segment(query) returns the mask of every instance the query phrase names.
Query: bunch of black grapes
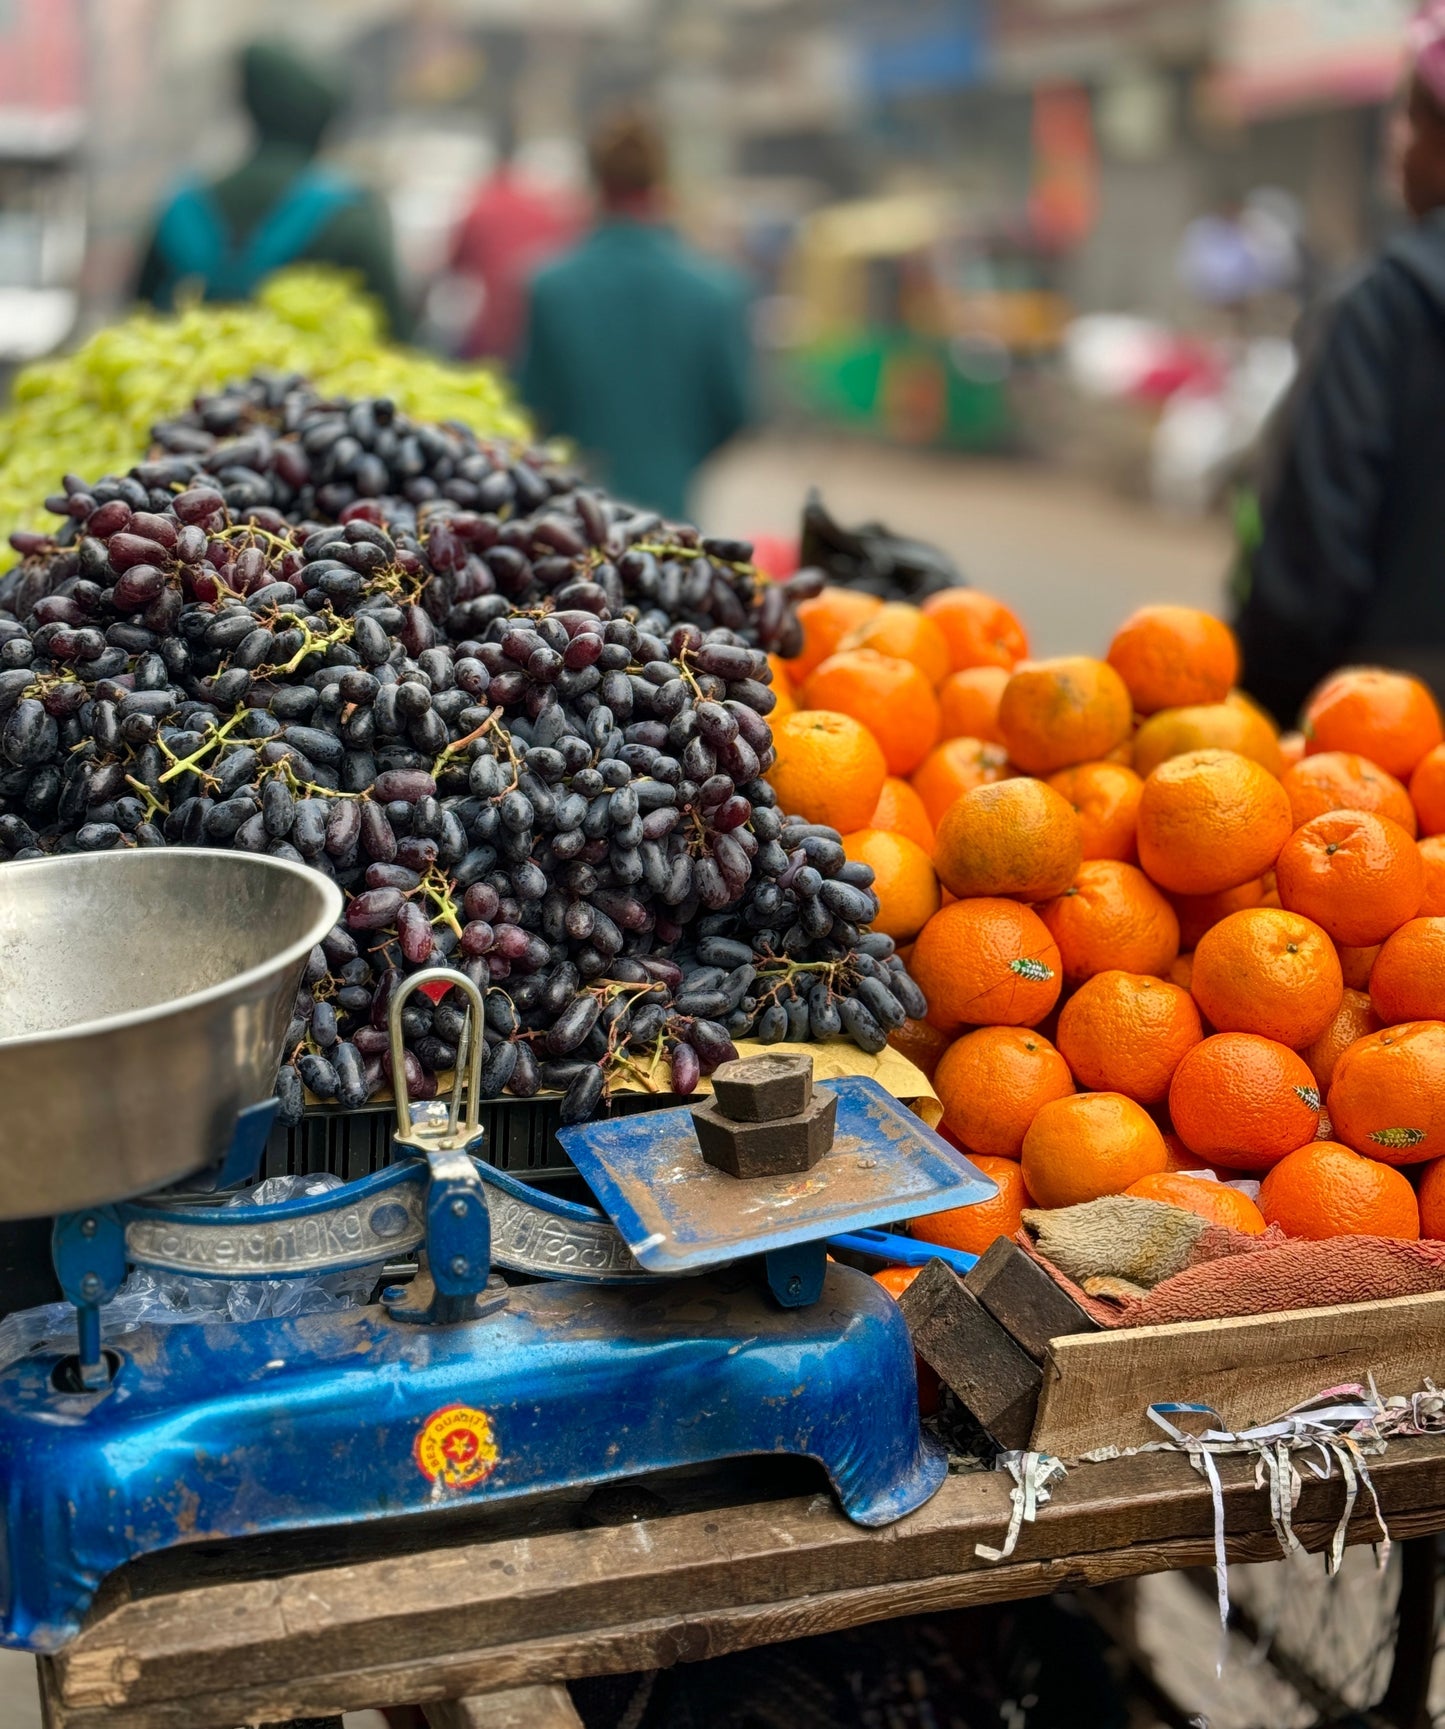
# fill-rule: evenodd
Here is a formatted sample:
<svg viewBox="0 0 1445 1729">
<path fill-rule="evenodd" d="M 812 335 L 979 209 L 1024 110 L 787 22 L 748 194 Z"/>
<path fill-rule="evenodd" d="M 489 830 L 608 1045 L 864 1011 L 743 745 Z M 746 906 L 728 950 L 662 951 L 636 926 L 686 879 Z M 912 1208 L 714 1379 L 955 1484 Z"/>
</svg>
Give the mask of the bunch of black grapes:
<svg viewBox="0 0 1445 1729">
<path fill-rule="evenodd" d="M 688 1093 L 747 1036 L 771 1041 L 846 1037 L 871 1052 L 925 1003 L 885 936 L 867 929 L 878 910 L 868 867 L 847 861 L 837 833 L 780 813 L 765 775 L 773 760 L 769 651 L 795 652 L 801 640 L 793 605 L 822 584 L 816 572 L 774 584 L 758 577 L 747 544 L 715 539 L 611 499 L 547 454 L 480 441 L 463 426 L 413 424 L 386 400 L 323 401 L 298 378 L 257 377 L 156 428 L 153 452 L 124 477 L 67 478 L 48 506 L 63 522 L 55 535 L 13 535 L 22 561 L 0 581 L 0 857 L 166 845 L 230 847 L 302 862 L 335 879 L 348 895 L 345 917 L 310 957 L 278 1086 L 284 1118 L 296 1120 L 307 1096 L 355 1110 L 391 1078 L 387 1006 L 407 973 L 440 962 L 459 968 L 485 992 L 485 1094 L 562 1090 L 567 1121 L 589 1116 L 614 1081 Z M 429 1098 L 456 1060 L 465 1018 L 454 992 L 435 1002 L 417 992 L 403 1010 L 406 1076 L 413 1098 Z"/>
</svg>

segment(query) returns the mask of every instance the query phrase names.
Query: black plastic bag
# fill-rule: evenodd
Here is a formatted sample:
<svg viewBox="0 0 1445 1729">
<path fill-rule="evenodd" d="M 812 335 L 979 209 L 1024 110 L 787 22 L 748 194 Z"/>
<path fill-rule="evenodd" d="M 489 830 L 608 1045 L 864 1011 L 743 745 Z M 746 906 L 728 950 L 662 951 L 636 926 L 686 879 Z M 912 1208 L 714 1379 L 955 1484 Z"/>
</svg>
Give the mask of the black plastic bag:
<svg viewBox="0 0 1445 1729">
<path fill-rule="evenodd" d="M 965 579 L 945 552 L 931 544 L 896 535 L 880 523 L 866 523 L 851 529 L 838 524 L 825 507 L 817 490 L 810 491 L 803 516 L 799 565 L 821 567 L 831 585 L 853 587 L 887 600 L 918 602 L 948 587 L 966 586 Z"/>
</svg>

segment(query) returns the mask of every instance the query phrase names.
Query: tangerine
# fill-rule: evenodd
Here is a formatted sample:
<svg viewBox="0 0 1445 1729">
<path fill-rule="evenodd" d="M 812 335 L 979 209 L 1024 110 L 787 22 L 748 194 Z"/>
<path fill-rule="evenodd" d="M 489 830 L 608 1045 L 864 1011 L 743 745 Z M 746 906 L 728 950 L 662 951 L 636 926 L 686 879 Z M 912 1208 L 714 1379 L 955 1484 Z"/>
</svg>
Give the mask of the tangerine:
<svg viewBox="0 0 1445 1729">
<path fill-rule="evenodd" d="M 1188 992 L 1192 983 L 1193 961 L 1193 952 L 1189 951 L 1180 954 L 1170 966 L 1167 980 Z"/>
<path fill-rule="evenodd" d="M 1368 995 L 1360 990 L 1347 988 L 1339 1009 L 1322 1034 L 1301 1052 L 1315 1077 L 1322 1094 L 1328 1091 L 1340 1055 L 1353 1043 L 1380 1028 L 1381 1024 Z"/>
<path fill-rule="evenodd" d="M 1336 944 L 1341 965 L 1343 981 L 1348 989 L 1368 992 L 1370 975 L 1379 950 L 1379 945 L 1359 948 L 1353 948 Z"/>
<path fill-rule="evenodd" d="M 842 650 L 824 660 L 809 676 L 801 692 L 805 708 L 846 714 L 866 727 L 881 746 L 889 775 L 907 776 L 939 741 L 940 710 L 931 683 L 914 663 L 868 650 Z"/>
<path fill-rule="evenodd" d="M 1320 1112 L 1320 1096 L 1310 1069 L 1296 1052 L 1273 1040 L 1249 1033 L 1223 1032 L 1205 1039 L 1182 1058 L 1169 1089 L 1169 1113 L 1173 1127 L 1188 1149 L 1211 1166 L 1248 1170 L 1271 1166 L 1314 1137 Z"/>
<path fill-rule="evenodd" d="M 1416 842 L 1396 821 L 1369 812 L 1341 809 L 1310 820 L 1289 838 L 1276 861 L 1276 882 L 1282 906 L 1313 920 L 1340 944 L 1361 948 L 1380 942 L 1418 913 L 1425 889 L 1425 871 Z"/>
<path fill-rule="evenodd" d="M 951 671 L 951 658 L 947 641 L 939 625 L 918 608 L 906 602 L 887 602 L 845 634 L 839 646 L 844 649 L 871 649 L 887 656 L 895 656 L 915 664 L 935 688 Z"/>
<path fill-rule="evenodd" d="M 1259 1193 L 1259 1210 L 1268 1223 L 1278 1225 L 1288 1236 L 1313 1240 L 1359 1235 L 1415 1240 L 1421 1235 L 1420 1209 L 1410 1182 L 1401 1173 L 1334 1140 L 1316 1140 L 1290 1154 L 1266 1174 Z"/>
<path fill-rule="evenodd" d="M 931 1083 L 933 1079 L 938 1063 L 953 1041 L 950 1035 L 934 1027 L 926 1021 L 908 1018 L 897 1028 L 888 1032 L 888 1045 L 916 1066 Z"/>
<path fill-rule="evenodd" d="M 1297 764 L 1304 757 L 1307 743 L 1303 733 L 1298 730 L 1291 730 L 1280 735 L 1279 743 L 1282 759 L 1287 769 Z"/>
<path fill-rule="evenodd" d="M 1418 911 L 1420 916 L 1431 917 L 1445 916 L 1445 834 L 1429 835 L 1417 844 L 1424 872 L 1424 894 Z"/>
<path fill-rule="evenodd" d="M 1411 774 L 1409 785 L 1409 798 L 1418 816 L 1421 834 L 1429 836 L 1445 833 L 1445 743 L 1434 747 L 1424 755 Z"/>
<path fill-rule="evenodd" d="M 774 653 L 767 656 L 772 673 L 770 689 L 774 692 L 775 704 L 769 715 L 770 725 L 776 725 L 778 721 L 797 710 L 798 706 L 797 693 L 787 669 L 790 664 Z"/>
<path fill-rule="evenodd" d="M 876 807 L 866 827 L 904 835 L 931 856 L 934 844 L 934 829 L 922 800 L 908 781 L 890 776 L 885 781 Z"/>
<path fill-rule="evenodd" d="M 1432 1019 L 1383 1028 L 1354 1042 L 1337 1059 L 1328 1096 L 1328 1112 L 1337 1137 L 1362 1155 L 1393 1165 L 1422 1163 L 1445 1154 L 1445 1024 Z"/>
<path fill-rule="evenodd" d="M 1273 726 L 1258 710 L 1234 703 L 1222 702 L 1209 705 L 1161 710 L 1145 721 L 1134 736 L 1132 758 L 1134 770 L 1144 778 L 1162 762 L 1190 751 L 1211 748 L 1230 750 L 1254 760 L 1276 777 L 1282 774 L 1284 765 Z"/>
<path fill-rule="evenodd" d="M 994 666 L 1010 670 L 1029 653 L 1027 634 L 1015 614 L 999 600 L 974 590 L 955 587 L 936 593 L 923 602 L 923 612 L 941 629 L 948 646 L 952 671 L 958 671 L 981 666 Z"/>
<path fill-rule="evenodd" d="M 941 716 L 940 737 L 947 738 L 961 736 L 978 738 L 991 742 L 1001 742 L 998 724 L 998 710 L 1003 690 L 1009 679 L 1009 670 L 999 666 L 975 666 L 951 673 L 938 688 L 938 700 Z"/>
<path fill-rule="evenodd" d="M 1065 1002 L 1058 1021 L 1058 1050 L 1077 1081 L 1086 1089 L 1121 1093 L 1146 1106 L 1164 1101 L 1178 1063 L 1204 1037 L 1199 1013 L 1187 990 L 1152 976 L 1120 970 L 1107 970 L 1096 973 Z"/>
<path fill-rule="evenodd" d="M 1284 772 L 1281 780 L 1289 798 L 1295 828 L 1337 809 L 1358 809 L 1386 816 L 1414 835 L 1417 831 L 1417 816 L 1409 794 L 1401 782 L 1362 756 L 1349 752 L 1329 751 L 1307 756 Z"/>
<path fill-rule="evenodd" d="M 989 1200 L 915 1218 L 908 1225 L 914 1239 L 981 1256 L 999 1236 L 1011 1238 L 1020 1230 L 1022 1210 L 1034 1204 L 1017 1161 L 986 1155 L 974 1155 L 971 1162 L 997 1185 L 997 1194 Z"/>
<path fill-rule="evenodd" d="M 876 806 L 886 777 L 886 764 L 881 750 L 871 733 L 853 717 L 829 711 L 800 709 L 772 729 L 776 760 L 766 774 L 782 811 L 848 833 L 864 827 Z"/>
<path fill-rule="evenodd" d="M 796 614 L 803 631 L 803 645 L 798 655 L 787 663 L 794 686 L 800 685 L 816 666 L 838 649 L 844 636 L 882 609 L 883 602 L 879 597 L 844 587 L 828 586 L 812 599 L 804 600 L 797 605 Z"/>
<path fill-rule="evenodd" d="M 1305 705 L 1303 727 L 1310 751 L 1355 751 L 1396 777 L 1408 778 L 1427 753 L 1443 741 L 1441 715 L 1428 687 L 1410 675 L 1381 668 L 1346 668 L 1330 676 L 1316 689 Z"/>
<path fill-rule="evenodd" d="M 960 898 L 983 895 L 1010 896 L 1036 902 L 1060 893 L 1080 865 L 1081 843 L 1077 818 L 1069 804 L 1045 782 L 1028 778 L 1016 778 L 974 788 L 958 797 L 944 812 L 937 826 L 934 854 L 939 877 L 951 893 Z"/>
<path fill-rule="evenodd" d="M 936 828 L 944 813 L 956 798 L 973 788 L 1011 778 L 1006 753 L 1001 746 L 970 738 L 956 738 L 943 741 L 925 758 L 911 778 L 911 784 L 921 799 L 929 820 Z"/>
<path fill-rule="evenodd" d="M 1168 759 L 1146 778 L 1140 800 L 1138 824 L 1139 856 L 1145 872 L 1160 886 L 1179 895 L 1208 895 L 1240 886 L 1270 869 L 1292 830 L 1289 801 L 1279 781 L 1255 761 L 1228 750 L 1199 750 Z"/>
<path fill-rule="evenodd" d="M 920 1415 L 925 1417 L 936 1413 L 940 1403 L 941 1383 L 935 1371 L 920 1357 L 915 1356 Z M 896 1299 L 900 1298 L 924 1269 L 920 1267 L 892 1266 L 880 1269 L 871 1276 Z"/>
<path fill-rule="evenodd" d="M 1161 1131 L 1141 1106 L 1120 1093 L 1088 1091 L 1042 1105 L 1024 1138 L 1021 1165 L 1024 1182 L 1040 1207 L 1062 1208 L 1121 1192 L 1142 1177 L 1165 1170 L 1169 1158 Z"/>
<path fill-rule="evenodd" d="M 1029 774 L 1045 775 L 1078 763 L 1105 757 L 1129 735 L 1132 725 L 1132 704 L 1122 678 L 1106 663 L 1080 655 L 1025 663 L 1014 672 L 1003 692 L 998 713 L 999 729 L 1012 761 Z"/>
<path fill-rule="evenodd" d="M 1209 1169 L 1205 1162 L 1189 1151 L 1177 1134 L 1170 1130 L 1164 1132 L 1168 1161 L 1167 1172 L 1178 1172 Z"/>
<path fill-rule="evenodd" d="M 1344 986 L 1337 952 L 1325 931 L 1305 917 L 1280 909 L 1261 907 L 1232 914 L 1203 935 L 1195 951 L 1191 990 L 1203 1016 L 1220 1032 L 1254 1033 L 1296 1049 L 1311 1044 L 1324 1033 L 1340 1008 Z"/>
<path fill-rule="evenodd" d="M 842 842 L 847 858 L 867 864 L 874 872 L 872 891 L 879 901 L 879 910 L 871 926 L 902 943 L 913 938 L 940 907 L 938 883 L 930 856 L 907 837 L 875 829 L 863 829 L 843 836 Z"/>
<path fill-rule="evenodd" d="M 1125 1191 L 1126 1195 L 1159 1202 L 1189 1211 L 1218 1226 L 1250 1235 L 1263 1235 L 1267 1228 L 1266 1221 L 1253 1201 L 1227 1183 L 1166 1170 L 1141 1178 Z"/>
<path fill-rule="evenodd" d="M 1136 712 L 1147 716 L 1164 709 L 1221 702 L 1239 675 L 1239 652 L 1233 634 L 1225 624 L 1206 612 L 1184 606 L 1163 604 L 1142 607 L 1123 622 L 1109 646 L 1107 658 L 1128 688 Z"/>
<path fill-rule="evenodd" d="M 1401 925 L 1383 942 L 1370 973 L 1369 992 L 1376 1011 L 1387 1027 L 1409 1021 L 1445 1020 L 1445 917 L 1417 917 Z"/>
<path fill-rule="evenodd" d="M 1105 760 L 1080 764 L 1048 776 L 1048 784 L 1072 805 L 1078 818 L 1084 859 L 1113 859 L 1134 863 L 1137 858 L 1136 836 L 1138 807 L 1143 782 L 1131 768 Z"/>
<path fill-rule="evenodd" d="M 1445 1158 L 1438 1158 L 1425 1166 L 1421 1173 L 1416 1193 L 1419 1208 L 1422 1237 L 1433 1239 L 1445 1238 Z"/>
<path fill-rule="evenodd" d="M 1070 886 L 1038 911 L 1059 946 L 1067 984 L 1077 984 L 1109 969 L 1164 977 L 1179 951 L 1179 920 L 1165 897 L 1137 867 L 1117 860 L 1093 860 L 1080 864 Z"/>
<path fill-rule="evenodd" d="M 968 1153 L 1011 1159 L 1019 1158 L 1025 1133 L 1042 1105 L 1075 1092 L 1069 1066 L 1051 1042 L 1035 1029 L 998 1026 L 981 1028 L 955 1040 L 937 1067 L 934 1086 L 944 1108 L 944 1121 L 960 1148 Z"/>
<path fill-rule="evenodd" d="M 1169 899 L 1179 917 L 1181 949 L 1192 951 L 1202 936 L 1231 913 L 1259 906 L 1265 895 L 1265 879 L 1256 878 L 1230 889 L 1207 895 L 1170 895 Z"/>
<path fill-rule="evenodd" d="M 1060 993 L 1062 981 L 1059 951 L 1046 927 L 1032 910 L 1011 899 L 979 898 L 945 905 L 924 927 L 913 948 L 909 969 L 929 1003 L 929 1022 L 951 1032 L 965 1025 L 1033 1026 L 1050 1013 Z"/>
</svg>

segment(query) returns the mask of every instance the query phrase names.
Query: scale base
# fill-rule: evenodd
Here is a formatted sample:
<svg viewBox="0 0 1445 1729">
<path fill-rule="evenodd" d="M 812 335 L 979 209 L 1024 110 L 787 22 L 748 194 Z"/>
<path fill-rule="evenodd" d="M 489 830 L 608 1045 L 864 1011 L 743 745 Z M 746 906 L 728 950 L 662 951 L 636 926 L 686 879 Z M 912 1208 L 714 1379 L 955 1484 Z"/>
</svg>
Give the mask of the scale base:
<svg viewBox="0 0 1445 1729">
<path fill-rule="evenodd" d="M 73 1636 L 102 1578 L 131 1558 L 181 1544 L 344 1524 L 591 1483 L 749 1454 L 789 1453 L 818 1459 L 850 1519 L 883 1526 L 925 1503 L 947 1474 L 943 1450 L 919 1431 L 913 1349 L 898 1306 L 871 1278 L 843 1265 L 829 1265 L 817 1304 L 785 1311 L 769 1301 L 755 1270 L 743 1266 L 684 1281 L 613 1288 L 546 1283 L 514 1288 L 505 1307 L 475 1322 L 419 1327 L 395 1322 L 379 1306 L 287 1320 L 146 1327 L 112 1342 L 120 1364 L 109 1387 L 97 1394 L 56 1391 L 62 1350 L 36 1352 L 0 1372 L 0 1645 L 54 1652 Z"/>
</svg>

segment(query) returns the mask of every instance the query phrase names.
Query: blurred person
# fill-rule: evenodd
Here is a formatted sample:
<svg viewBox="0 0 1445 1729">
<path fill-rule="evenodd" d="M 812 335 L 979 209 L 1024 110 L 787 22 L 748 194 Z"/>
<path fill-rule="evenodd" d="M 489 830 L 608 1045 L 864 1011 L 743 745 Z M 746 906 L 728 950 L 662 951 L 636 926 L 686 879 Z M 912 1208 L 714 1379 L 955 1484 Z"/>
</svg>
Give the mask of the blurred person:
<svg viewBox="0 0 1445 1729">
<path fill-rule="evenodd" d="M 184 182 L 161 211 L 137 280 L 137 297 L 167 309 L 184 285 L 199 284 L 208 300 L 245 300 L 264 276 L 289 264 L 304 261 L 330 264 L 356 271 L 382 307 L 394 337 L 405 337 L 410 325 L 399 282 L 389 219 L 381 201 L 343 175 L 314 161 L 327 131 L 342 106 L 341 85 L 282 41 L 257 41 L 240 55 L 241 95 L 257 136 L 251 155 L 234 171 L 207 185 L 195 180 Z"/>
<path fill-rule="evenodd" d="M 685 245 L 666 221 L 666 157 L 661 139 L 650 124 L 629 114 L 606 123 L 593 138 L 589 155 L 601 216 L 590 235 L 568 255 L 543 269 L 532 282 L 519 389 L 546 432 L 572 438 L 591 463 L 596 477 L 629 501 L 675 518 L 685 516 L 689 483 L 700 464 L 745 425 L 749 417 L 749 346 L 746 291 L 740 277 Z"/>
<path fill-rule="evenodd" d="M 1292 724 L 1312 685 L 1341 662 L 1374 661 L 1414 671 L 1445 695 L 1445 587 L 1438 574 L 1445 546 L 1445 298 L 1445 0 L 1431 0 L 1411 26 L 1409 68 L 1397 139 L 1396 174 L 1411 221 L 1324 318 L 1284 413 L 1262 494 L 1257 543 L 1249 559 L 1236 621 L 1244 659 L 1242 683 L 1285 724 Z"/>
<path fill-rule="evenodd" d="M 476 308 L 459 347 L 464 358 L 493 357 L 510 361 L 517 356 L 525 323 L 528 279 L 538 267 L 573 243 L 583 226 L 585 212 L 576 198 L 533 179 L 516 161 L 515 141 L 509 126 L 500 136 L 496 168 L 478 189 L 454 236 L 448 271 L 478 289 Z"/>
</svg>

